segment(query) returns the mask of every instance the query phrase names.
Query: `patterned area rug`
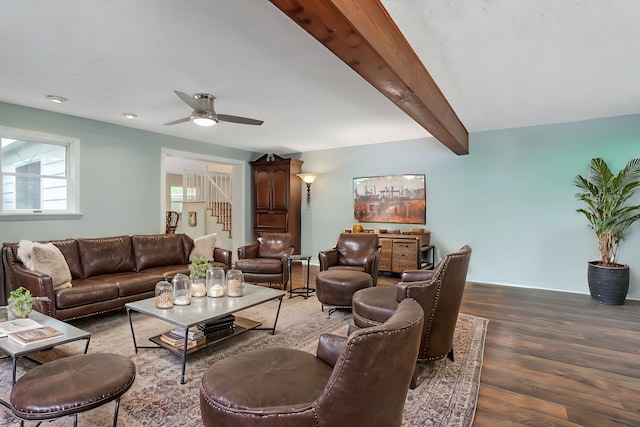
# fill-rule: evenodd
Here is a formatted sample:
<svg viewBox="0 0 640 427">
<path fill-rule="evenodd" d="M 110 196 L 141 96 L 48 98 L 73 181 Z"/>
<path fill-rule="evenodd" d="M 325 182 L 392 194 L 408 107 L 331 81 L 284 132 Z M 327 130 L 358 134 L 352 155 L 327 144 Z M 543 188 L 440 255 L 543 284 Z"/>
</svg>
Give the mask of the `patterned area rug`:
<svg viewBox="0 0 640 427">
<path fill-rule="evenodd" d="M 200 378 L 209 366 L 222 358 L 254 348 L 269 347 L 289 347 L 315 353 L 318 335 L 322 333 L 345 335 L 351 319 L 350 312 L 336 311 L 328 320 L 326 312 L 321 312 L 320 304 L 314 296 L 308 299 L 284 297 L 275 336 L 266 331 L 250 331 L 228 339 L 188 356 L 185 385 L 179 383 L 181 367 L 179 358 L 163 349 L 142 349 L 135 353 L 127 316 L 122 311 L 72 322 L 78 327 L 92 333 L 89 352 L 110 352 L 129 356 L 136 364 L 137 374 L 134 385 L 121 399 L 118 421 L 119 426 L 201 426 L 199 407 L 199 392 Z M 487 320 L 472 316 L 460 314 L 456 330 L 454 347 L 456 362 L 443 359 L 422 367 L 417 388 L 409 391 L 404 412 L 403 426 L 471 426 L 474 416 L 478 392 Z M 138 345 L 148 345 L 147 338 L 170 329 L 170 324 L 134 312 L 132 316 Z M 113 402 L 79 415 L 79 426 L 110 426 L 114 408 Z M 272 301 L 235 315 L 263 321 L 263 326 L 272 326 L 278 301 Z M 36 360 L 45 361 L 83 352 L 83 341 L 63 345 L 35 355 Z M 11 360 L 0 360 L 0 398 L 9 401 L 11 377 Z M 16 426 L 20 423 L 4 408 L 0 407 L 0 426 Z M 18 365 L 18 377 L 36 364 L 26 359 L 20 359 Z M 65 418 L 46 424 L 53 427 L 70 425 L 71 420 Z"/>
</svg>

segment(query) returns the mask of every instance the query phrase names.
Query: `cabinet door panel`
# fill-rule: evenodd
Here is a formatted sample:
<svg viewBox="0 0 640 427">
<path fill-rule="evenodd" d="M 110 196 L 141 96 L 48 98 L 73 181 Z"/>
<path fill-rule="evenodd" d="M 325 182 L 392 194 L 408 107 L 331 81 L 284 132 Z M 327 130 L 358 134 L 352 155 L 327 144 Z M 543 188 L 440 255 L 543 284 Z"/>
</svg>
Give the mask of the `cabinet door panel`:
<svg viewBox="0 0 640 427">
<path fill-rule="evenodd" d="M 256 212 L 256 223 L 254 227 L 264 229 L 280 229 L 286 231 L 288 222 L 288 214 L 285 212 Z"/>
<path fill-rule="evenodd" d="M 268 210 L 271 208 L 271 189 L 270 172 L 267 168 L 267 170 L 256 170 L 255 175 L 255 207 L 257 211 L 259 209 Z"/>
<path fill-rule="evenodd" d="M 272 176 L 272 201 L 271 210 L 283 210 L 285 211 L 289 209 L 289 186 L 290 174 L 288 168 L 282 168 L 278 167 L 273 169 Z"/>
</svg>

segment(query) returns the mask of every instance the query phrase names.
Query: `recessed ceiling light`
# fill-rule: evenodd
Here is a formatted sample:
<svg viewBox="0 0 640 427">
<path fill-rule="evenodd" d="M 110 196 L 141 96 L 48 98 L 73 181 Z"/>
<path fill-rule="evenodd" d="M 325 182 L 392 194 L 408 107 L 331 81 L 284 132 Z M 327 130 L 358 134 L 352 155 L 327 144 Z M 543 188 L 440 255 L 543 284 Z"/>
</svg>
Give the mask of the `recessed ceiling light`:
<svg viewBox="0 0 640 427">
<path fill-rule="evenodd" d="M 138 116 L 137 114 L 131 113 L 122 113 L 122 114 L 125 118 L 132 119 L 137 118 Z"/>
<path fill-rule="evenodd" d="M 55 95 L 48 95 L 45 97 L 51 101 L 51 102 L 59 104 L 63 103 L 67 101 L 67 98 Z"/>
</svg>

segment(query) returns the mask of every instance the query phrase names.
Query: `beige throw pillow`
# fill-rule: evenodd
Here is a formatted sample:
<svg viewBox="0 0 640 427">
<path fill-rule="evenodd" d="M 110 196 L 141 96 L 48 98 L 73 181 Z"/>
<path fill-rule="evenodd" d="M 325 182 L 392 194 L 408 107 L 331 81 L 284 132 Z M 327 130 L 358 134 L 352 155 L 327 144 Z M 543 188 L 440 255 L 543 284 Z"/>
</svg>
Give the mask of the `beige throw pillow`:
<svg viewBox="0 0 640 427">
<path fill-rule="evenodd" d="M 17 253 L 18 259 L 24 264 L 26 268 L 32 271 L 34 270 L 32 258 L 32 250 L 34 246 L 34 242 L 27 240 L 20 240 L 18 244 L 18 248 Z"/>
<path fill-rule="evenodd" d="M 71 281 L 72 277 L 69 268 L 63 255 L 59 249 L 52 243 L 43 244 L 35 242 L 20 241 L 18 248 L 18 256 L 28 269 L 45 273 L 51 276 L 54 289 L 60 289 L 72 287 Z"/>
<path fill-rule="evenodd" d="M 211 234 L 207 235 L 194 239 L 194 245 L 189 257 L 190 263 L 195 257 L 202 258 L 208 261 L 213 260 L 213 252 L 216 244 L 217 236 L 216 232 Z"/>
</svg>

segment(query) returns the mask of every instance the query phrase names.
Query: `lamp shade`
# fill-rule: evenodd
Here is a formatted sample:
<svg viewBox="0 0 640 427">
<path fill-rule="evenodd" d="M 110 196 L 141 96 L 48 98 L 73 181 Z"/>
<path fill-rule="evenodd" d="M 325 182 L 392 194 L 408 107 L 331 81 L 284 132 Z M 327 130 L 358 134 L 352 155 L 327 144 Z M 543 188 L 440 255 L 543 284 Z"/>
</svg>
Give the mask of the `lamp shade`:
<svg viewBox="0 0 640 427">
<path fill-rule="evenodd" d="M 299 174 L 295 174 L 299 177 L 307 184 L 311 184 L 314 182 L 318 175 L 313 173 L 297 173 Z"/>
</svg>

